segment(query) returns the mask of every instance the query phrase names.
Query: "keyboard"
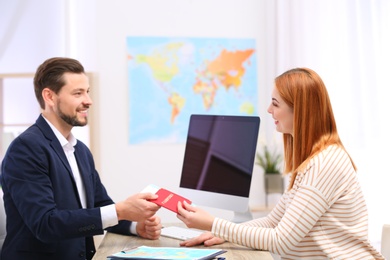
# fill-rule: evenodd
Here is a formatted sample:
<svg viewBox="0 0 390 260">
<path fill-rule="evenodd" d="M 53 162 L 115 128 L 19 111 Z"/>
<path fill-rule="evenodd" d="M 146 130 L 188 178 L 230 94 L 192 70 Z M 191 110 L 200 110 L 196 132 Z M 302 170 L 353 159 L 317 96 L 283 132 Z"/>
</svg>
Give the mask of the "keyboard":
<svg viewBox="0 0 390 260">
<path fill-rule="evenodd" d="M 185 240 L 193 238 L 198 236 L 204 232 L 204 231 L 196 229 L 184 228 L 186 227 L 168 226 L 170 227 L 166 227 L 162 228 L 161 233 L 161 235 L 167 237 L 176 239 L 181 240 Z"/>
</svg>

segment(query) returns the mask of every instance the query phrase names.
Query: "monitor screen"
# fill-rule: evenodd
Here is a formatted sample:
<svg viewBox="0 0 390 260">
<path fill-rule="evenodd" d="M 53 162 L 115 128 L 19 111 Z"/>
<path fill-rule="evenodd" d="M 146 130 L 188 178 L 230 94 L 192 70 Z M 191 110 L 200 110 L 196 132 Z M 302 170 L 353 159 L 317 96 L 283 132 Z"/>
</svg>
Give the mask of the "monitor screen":
<svg viewBox="0 0 390 260">
<path fill-rule="evenodd" d="M 190 119 L 180 184 L 180 192 L 184 195 L 188 196 L 195 204 L 224 209 L 231 210 L 235 212 L 248 212 L 249 196 L 254 162 L 260 122 L 260 118 L 256 116 L 233 116 L 211 115 L 192 115 Z"/>
</svg>

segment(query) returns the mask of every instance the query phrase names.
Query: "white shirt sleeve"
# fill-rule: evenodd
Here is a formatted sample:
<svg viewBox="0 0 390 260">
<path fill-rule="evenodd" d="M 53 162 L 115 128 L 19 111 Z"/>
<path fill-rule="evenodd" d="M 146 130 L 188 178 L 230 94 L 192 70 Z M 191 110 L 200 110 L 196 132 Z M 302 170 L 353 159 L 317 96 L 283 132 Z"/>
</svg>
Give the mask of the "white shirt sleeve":
<svg viewBox="0 0 390 260">
<path fill-rule="evenodd" d="M 115 204 L 111 204 L 111 205 L 101 207 L 100 210 L 101 211 L 102 225 L 103 229 L 119 224 L 116 212 Z M 134 235 L 138 235 L 136 229 L 137 222 L 131 222 L 130 227 L 130 233 Z"/>
<path fill-rule="evenodd" d="M 115 204 L 111 204 L 111 205 L 104 206 L 100 208 L 102 221 L 102 225 L 103 229 L 113 226 L 118 224 L 118 218 L 116 212 Z"/>
<path fill-rule="evenodd" d="M 137 222 L 132 222 L 130 226 L 130 233 L 134 235 L 138 235 L 136 230 Z"/>
</svg>

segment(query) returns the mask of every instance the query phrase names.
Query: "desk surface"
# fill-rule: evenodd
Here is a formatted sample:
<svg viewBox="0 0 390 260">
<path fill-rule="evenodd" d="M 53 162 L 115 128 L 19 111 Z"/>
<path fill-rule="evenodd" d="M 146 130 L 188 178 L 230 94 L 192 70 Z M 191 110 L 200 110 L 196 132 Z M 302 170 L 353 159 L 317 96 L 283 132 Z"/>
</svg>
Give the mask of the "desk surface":
<svg viewBox="0 0 390 260">
<path fill-rule="evenodd" d="M 134 236 L 127 236 L 115 234 L 107 232 L 98 249 L 92 260 L 106 260 L 107 256 L 120 251 L 137 246 L 146 245 L 144 246 L 167 247 L 179 247 L 179 240 L 165 237 L 161 236 L 159 240 L 149 240 Z M 231 243 L 225 242 L 225 243 L 211 247 L 214 248 L 220 248 L 228 251 L 220 256 L 230 260 L 231 259 L 238 260 L 253 259 L 257 259 L 272 260 L 273 258 L 269 252 L 265 251 L 254 250 Z M 204 246 L 197 246 L 197 248 L 201 248 Z"/>
</svg>

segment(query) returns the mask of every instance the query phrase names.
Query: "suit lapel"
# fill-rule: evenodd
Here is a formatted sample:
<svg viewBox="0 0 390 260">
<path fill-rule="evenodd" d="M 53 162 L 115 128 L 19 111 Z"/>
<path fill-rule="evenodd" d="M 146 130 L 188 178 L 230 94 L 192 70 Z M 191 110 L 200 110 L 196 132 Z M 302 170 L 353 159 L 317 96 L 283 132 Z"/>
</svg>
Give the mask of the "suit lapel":
<svg viewBox="0 0 390 260">
<path fill-rule="evenodd" d="M 72 172 L 71 167 L 65 154 L 64 150 L 59 141 L 50 127 L 42 115 L 40 115 L 36 122 L 36 124 L 42 132 L 46 138 L 50 141 L 50 145 L 58 156 L 62 162 L 68 173 L 70 177 L 75 191 L 78 194 L 78 191 L 76 183 Z M 78 202 L 80 206 L 82 205 L 79 196 L 77 196 L 78 198 Z M 86 180 L 81 172 L 82 176 L 84 182 Z M 86 187 L 86 192 L 88 192 L 87 189 Z M 79 171 L 83 172 L 81 169 Z M 87 194 L 87 198 L 89 197 Z M 77 161 L 77 156 L 76 159 Z"/>
<path fill-rule="evenodd" d="M 63 148 L 52 130 L 44 118 L 40 115 L 36 122 L 37 125 L 40 129 L 44 135 L 50 142 L 50 144 L 53 149 L 61 160 L 64 165 L 69 173 L 72 177 L 73 182 L 74 181 L 72 173 L 71 168 L 64 152 Z"/>
<path fill-rule="evenodd" d="M 80 152 L 79 144 L 76 144 L 75 148 L 75 152 L 74 152 L 77 163 L 81 177 L 82 178 L 85 189 L 87 204 L 87 208 L 91 208 L 94 206 L 93 203 L 93 187 L 89 175 L 90 170 L 87 166 L 89 165 L 88 159 Z"/>
</svg>

